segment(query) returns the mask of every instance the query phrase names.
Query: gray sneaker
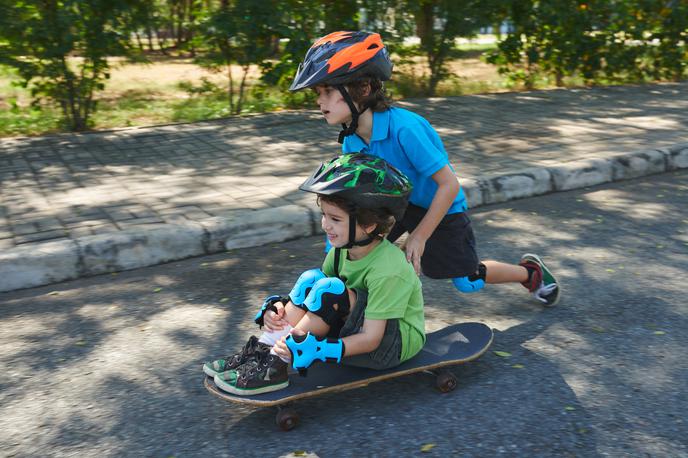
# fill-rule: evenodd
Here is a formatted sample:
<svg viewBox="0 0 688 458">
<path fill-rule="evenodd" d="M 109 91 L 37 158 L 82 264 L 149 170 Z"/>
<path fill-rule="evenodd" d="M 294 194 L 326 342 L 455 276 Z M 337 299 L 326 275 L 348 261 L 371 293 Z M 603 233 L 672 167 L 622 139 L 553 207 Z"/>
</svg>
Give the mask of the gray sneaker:
<svg viewBox="0 0 688 458">
<path fill-rule="evenodd" d="M 240 366 L 234 370 L 230 370 L 215 376 L 214 381 L 218 388 L 235 395 L 244 396 L 265 393 L 282 389 L 289 385 L 288 364 L 280 359 L 279 357 L 270 353 L 262 353 L 258 357 Z"/>
<path fill-rule="evenodd" d="M 241 351 L 235 354 L 213 361 L 204 363 L 203 368 L 204 373 L 210 377 L 214 377 L 219 374 L 236 368 L 255 358 L 257 354 L 269 352 L 271 348 L 269 345 L 259 342 L 257 337 L 251 336 Z"/>
<path fill-rule="evenodd" d="M 560 296 L 561 288 L 559 283 L 540 257 L 534 254 L 524 254 L 521 258 L 519 265 L 532 269 L 534 271 L 529 282 L 522 283 L 532 293 L 533 297 L 545 306 L 552 307 L 558 303 Z"/>
</svg>

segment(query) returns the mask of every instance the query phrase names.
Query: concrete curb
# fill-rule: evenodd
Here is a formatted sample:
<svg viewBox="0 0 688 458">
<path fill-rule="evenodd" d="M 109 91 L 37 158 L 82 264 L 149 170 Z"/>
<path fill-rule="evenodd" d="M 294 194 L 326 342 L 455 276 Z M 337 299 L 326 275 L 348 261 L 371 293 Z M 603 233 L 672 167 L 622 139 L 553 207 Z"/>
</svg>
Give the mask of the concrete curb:
<svg viewBox="0 0 688 458">
<path fill-rule="evenodd" d="M 248 212 L 233 220 L 217 217 L 194 222 L 160 225 L 153 228 L 132 230 L 80 238 L 15 247 L 0 254 L 0 292 L 44 285 L 87 276 L 133 269 L 196 256 L 217 253 L 233 249 L 251 247 L 314 235 L 320 233 L 318 212 L 314 202 L 310 207 L 291 205 Z M 623 154 L 606 159 L 587 159 L 546 167 L 535 167 L 505 174 L 461 180 L 471 208 L 554 192 L 569 190 L 648 175 L 688 168 L 688 142 L 667 148 Z"/>
</svg>

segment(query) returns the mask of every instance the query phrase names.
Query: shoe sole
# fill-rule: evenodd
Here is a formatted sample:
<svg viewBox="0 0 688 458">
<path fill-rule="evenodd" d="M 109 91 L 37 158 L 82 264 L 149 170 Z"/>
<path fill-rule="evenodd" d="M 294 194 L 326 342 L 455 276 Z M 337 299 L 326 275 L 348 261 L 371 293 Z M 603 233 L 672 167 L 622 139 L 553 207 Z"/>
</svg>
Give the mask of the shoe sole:
<svg viewBox="0 0 688 458">
<path fill-rule="evenodd" d="M 285 388 L 290 384 L 288 380 L 282 383 L 263 387 L 259 388 L 249 389 L 240 389 L 233 386 L 227 383 L 223 380 L 216 376 L 215 375 L 214 380 L 215 385 L 222 390 L 234 395 L 243 396 L 248 396 L 270 392 L 279 390 Z"/>
<path fill-rule="evenodd" d="M 538 255 L 530 253 L 525 253 L 521 258 L 521 260 L 526 260 L 530 259 L 540 264 L 545 267 L 549 273 L 549 275 L 557 285 L 558 293 L 554 302 L 550 304 L 539 302 L 547 307 L 553 307 L 558 304 L 561 297 L 562 291 L 561 284 L 558 279 L 554 276 L 546 265 Z"/>
<path fill-rule="evenodd" d="M 214 378 L 214 377 L 219 374 L 211 368 L 206 365 L 208 364 L 204 364 L 203 367 L 203 371 L 206 375 Z"/>
</svg>

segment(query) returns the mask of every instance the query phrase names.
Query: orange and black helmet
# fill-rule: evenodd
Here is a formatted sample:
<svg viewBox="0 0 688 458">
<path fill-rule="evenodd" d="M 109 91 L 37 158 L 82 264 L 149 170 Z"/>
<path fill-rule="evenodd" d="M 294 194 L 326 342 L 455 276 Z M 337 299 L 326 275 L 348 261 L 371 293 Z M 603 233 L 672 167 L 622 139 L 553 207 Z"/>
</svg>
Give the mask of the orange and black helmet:
<svg viewBox="0 0 688 458">
<path fill-rule="evenodd" d="M 291 86 L 290 91 L 313 87 L 320 84 L 325 84 L 333 86 L 345 84 L 361 76 L 372 76 L 384 81 L 390 79 L 393 66 L 386 48 L 382 42 L 380 35 L 376 33 L 339 31 L 331 33 L 317 40 L 307 52 L 304 61 L 300 64 L 294 80 Z"/>
</svg>

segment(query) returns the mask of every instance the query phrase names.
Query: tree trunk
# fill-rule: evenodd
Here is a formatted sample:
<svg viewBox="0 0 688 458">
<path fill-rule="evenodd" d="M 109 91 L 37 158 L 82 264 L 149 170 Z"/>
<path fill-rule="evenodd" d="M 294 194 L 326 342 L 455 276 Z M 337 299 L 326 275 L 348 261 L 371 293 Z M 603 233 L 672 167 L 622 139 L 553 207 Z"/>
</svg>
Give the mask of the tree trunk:
<svg viewBox="0 0 688 458">
<path fill-rule="evenodd" d="M 244 99 L 245 85 L 247 75 L 251 64 L 247 64 L 242 66 L 242 70 L 243 72 L 239 90 L 236 112 L 237 115 L 241 113 L 241 111 Z"/>
<path fill-rule="evenodd" d="M 231 67 L 231 62 L 228 58 L 228 65 L 227 63 L 228 69 L 229 87 L 229 91 L 228 91 L 230 111 L 232 113 L 234 113 L 234 97 L 233 93 L 234 85 Z"/>
<path fill-rule="evenodd" d="M 150 26 L 147 26 L 146 31 L 147 40 L 148 44 L 148 48 L 150 52 L 153 52 L 154 51 L 154 47 L 152 39 L 152 31 Z"/>
<path fill-rule="evenodd" d="M 432 46 L 432 40 L 434 21 L 433 4 L 430 2 L 426 2 L 421 5 L 415 20 L 416 30 L 416 34 L 420 39 L 422 48 L 427 49 Z"/>
</svg>

